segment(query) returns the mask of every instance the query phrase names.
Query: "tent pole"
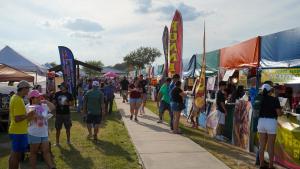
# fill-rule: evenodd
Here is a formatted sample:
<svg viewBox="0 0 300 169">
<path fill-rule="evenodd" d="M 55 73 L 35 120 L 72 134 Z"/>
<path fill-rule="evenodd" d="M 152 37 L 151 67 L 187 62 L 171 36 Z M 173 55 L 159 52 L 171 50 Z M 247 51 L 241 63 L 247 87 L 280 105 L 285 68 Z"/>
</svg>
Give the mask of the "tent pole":
<svg viewBox="0 0 300 169">
<path fill-rule="evenodd" d="M 37 85 L 37 70 L 36 73 L 36 77 L 35 82 Z"/>
</svg>

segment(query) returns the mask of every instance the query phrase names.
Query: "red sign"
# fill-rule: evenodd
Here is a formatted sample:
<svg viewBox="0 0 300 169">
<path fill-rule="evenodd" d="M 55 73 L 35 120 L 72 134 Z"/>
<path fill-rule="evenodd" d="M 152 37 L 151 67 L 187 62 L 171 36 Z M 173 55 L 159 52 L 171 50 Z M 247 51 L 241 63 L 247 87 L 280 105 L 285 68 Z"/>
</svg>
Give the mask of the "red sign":
<svg viewBox="0 0 300 169">
<path fill-rule="evenodd" d="M 182 73 L 182 51 L 183 35 L 183 31 L 182 18 L 181 14 L 177 9 L 176 11 L 171 24 L 169 42 L 170 40 L 169 55 L 169 75 L 172 76 L 175 74 L 177 74 L 181 75 Z"/>
</svg>

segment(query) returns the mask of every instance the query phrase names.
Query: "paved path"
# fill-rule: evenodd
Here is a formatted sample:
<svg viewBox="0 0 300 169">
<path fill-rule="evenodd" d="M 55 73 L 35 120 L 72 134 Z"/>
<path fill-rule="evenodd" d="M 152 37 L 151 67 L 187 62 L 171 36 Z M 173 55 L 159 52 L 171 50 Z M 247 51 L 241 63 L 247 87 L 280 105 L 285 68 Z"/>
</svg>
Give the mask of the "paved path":
<svg viewBox="0 0 300 169">
<path fill-rule="evenodd" d="M 204 149 L 200 146 L 189 139 L 180 135 L 176 135 L 171 133 L 168 126 L 165 124 L 157 124 L 158 116 L 153 113 L 149 110 L 145 108 L 146 115 L 139 117 L 139 122 L 134 122 L 129 119 L 130 113 L 129 108 L 129 104 L 122 102 L 121 98 L 117 95 L 116 100 L 117 106 L 122 115 L 123 120 L 139 156 L 145 169 L 226 169 L 230 167 L 228 167 Z"/>
</svg>

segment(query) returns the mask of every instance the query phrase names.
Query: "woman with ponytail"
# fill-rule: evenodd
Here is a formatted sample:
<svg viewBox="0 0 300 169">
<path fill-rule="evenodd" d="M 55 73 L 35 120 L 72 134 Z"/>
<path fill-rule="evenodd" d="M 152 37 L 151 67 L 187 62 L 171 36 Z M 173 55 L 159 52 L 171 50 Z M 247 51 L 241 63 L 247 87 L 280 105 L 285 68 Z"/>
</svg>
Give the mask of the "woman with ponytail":
<svg viewBox="0 0 300 169">
<path fill-rule="evenodd" d="M 263 84 L 262 89 L 262 97 L 260 109 L 259 113 L 259 117 L 257 129 L 258 129 L 260 146 L 259 152 L 260 166 L 261 169 L 271 169 L 275 167 L 273 167 L 274 153 L 274 146 L 276 137 L 277 123 L 277 117 L 282 115 L 282 112 L 280 104 L 278 98 L 274 97 L 273 95 L 274 91 L 271 85 L 269 84 Z M 264 166 L 264 153 L 267 145 L 268 146 L 267 148 L 269 156 L 269 166 Z"/>
</svg>

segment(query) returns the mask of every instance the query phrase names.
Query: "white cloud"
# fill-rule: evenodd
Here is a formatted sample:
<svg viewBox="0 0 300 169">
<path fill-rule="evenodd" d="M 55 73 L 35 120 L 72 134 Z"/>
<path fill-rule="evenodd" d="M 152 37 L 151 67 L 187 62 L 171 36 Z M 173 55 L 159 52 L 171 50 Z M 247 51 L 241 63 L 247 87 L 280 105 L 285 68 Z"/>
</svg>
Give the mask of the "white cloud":
<svg viewBox="0 0 300 169">
<path fill-rule="evenodd" d="M 205 17 L 213 14 L 217 12 L 214 10 L 198 10 L 193 6 L 187 5 L 186 3 L 182 2 L 175 4 L 169 3 L 165 3 L 162 5 L 155 7 L 157 6 L 153 6 L 152 0 L 137 0 L 137 8 L 135 11 L 138 13 L 146 14 L 149 13 L 160 13 L 160 18 L 167 20 L 172 19 L 174 13 L 177 8 L 182 14 L 183 20 L 186 21 L 193 21 L 200 17 Z"/>
<path fill-rule="evenodd" d="M 68 34 L 70 35 L 68 36 L 73 37 L 87 39 L 101 39 L 101 35 L 99 33 L 89 32 L 72 32 Z"/>
<path fill-rule="evenodd" d="M 47 20 L 42 22 L 41 25 L 46 27 L 55 28 L 63 28 L 68 29 L 72 31 L 91 32 L 99 32 L 104 30 L 104 29 L 100 23 L 88 19 L 82 18 L 61 18 L 63 19 L 53 20 Z"/>
</svg>

